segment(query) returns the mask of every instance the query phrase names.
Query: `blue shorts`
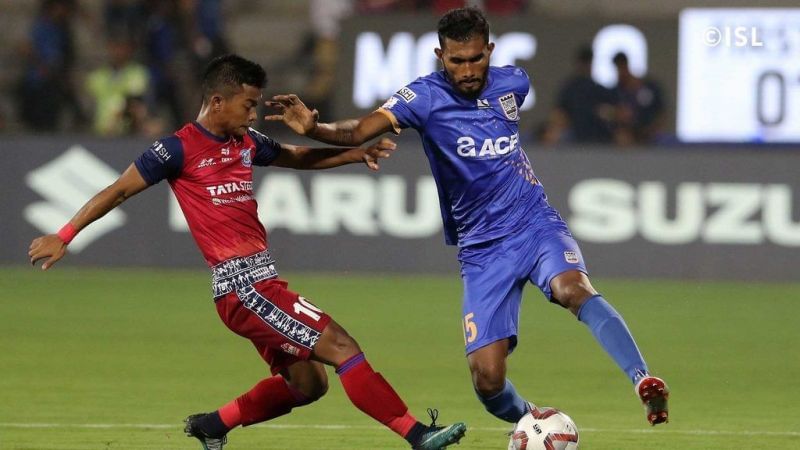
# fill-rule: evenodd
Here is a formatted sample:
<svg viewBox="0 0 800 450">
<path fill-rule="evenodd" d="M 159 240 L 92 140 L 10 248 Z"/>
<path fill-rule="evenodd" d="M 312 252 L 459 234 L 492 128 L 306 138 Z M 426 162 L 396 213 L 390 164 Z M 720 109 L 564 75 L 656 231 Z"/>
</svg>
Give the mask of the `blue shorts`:
<svg viewBox="0 0 800 450">
<path fill-rule="evenodd" d="M 552 302 L 551 280 L 561 273 L 572 270 L 587 272 L 579 247 L 570 233 L 566 224 L 555 209 L 545 204 L 530 221 L 513 234 L 498 239 L 461 248 L 458 257 L 461 264 L 461 272 L 464 288 L 462 319 L 467 354 L 499 340 L 510 338 L 510 351 L 517 345 L 518 322 L 523 288 L 528 281 L 536 285 Z"/>
</svg>

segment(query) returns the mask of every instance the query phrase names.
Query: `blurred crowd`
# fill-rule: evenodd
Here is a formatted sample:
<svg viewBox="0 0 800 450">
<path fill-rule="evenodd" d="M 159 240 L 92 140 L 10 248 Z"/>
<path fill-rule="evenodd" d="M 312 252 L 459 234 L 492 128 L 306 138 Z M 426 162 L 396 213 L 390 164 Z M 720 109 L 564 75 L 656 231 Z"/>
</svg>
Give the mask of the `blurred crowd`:
<svg viewBox="0 0 800 450">
<path fill-rule="evenodd" d="M 101 18 L 92 17 L 85 12 L 79 0 L 42 0 L 26 41 L 20 45 L 19 51 L 24 67 L 15 89 L 18 118 L 26 128 L 36 131 L 90 131 L 103 136 L 116 136 L 128 134 L 158 135 L 186 120 L 184 95 L 197 85 L 201 68 L 213 57 L 228 50 L 224 36 L 220 0 L 104 0 Z M 74 31 L 77 21 L 81 21 L 93 30 L 97 45 L 105 47 L 106 61 L 79 77 L 75 67 L 79 50 L 76 46 Z"/>
<path fill-rule="evenodd" d="M 233 50 L 226 35 L 223 0 L 103 0 L 101 8 L 88 12 L 81 0 L 39 0 L 35 17 L 17 52 L 22 66 L 19 77 L 13 82 L 13 116 L 22 129 L 37 132 L 90 132 L 100 136 L 142 135 L 151 137 L 166 134 L 191 118 L 199 100 L 197 95 L 202 69 L 211 58 Z M 575 72 L 564 83 L 549 118 L 536 129 L 535 138 L 545 146 L 576 142 L 625 145 L 655 143 L 664 139 L 663 96 L 658 83 L 634 76 L 628 68 L 626 55 L 620 53 L 613 59 L 618 71 L 618 85 L 610 89 L 597 84 L 591 77 L 592 52 L 588 47 L 579 51 L 575 59 Z M 331 111 L 342 21 L 355 16 L 404 12 L 440 15 L 452 8 L 477 4 L 491 17 L 513 15 L 531 10 L 531 0 L 307 0 L 307 30 L 297 50 L 279 67 L 292 67 L 304 73 L 301 94 L 306 101 L 322 111 Z M 83 70 L 75 70 L 81 50 L 76 44 L 75 29 L 80 26 L 92 29 L 92 44 L 103 47 L 103 59 Z M 0 131 L 4 121 L 0 111 Z"/>
<path fill-rule="evenodd" d="M 562 85 L 559 91 L 556 104 L 550 113 L 547 121 L 540 126 L 537 137 L 539 143 L 549 146 L 565 143 L 596 144 L 613 144 L 621 146 L 643 145 L 665 143 L 671 138 L 666 132 L 662 89 L 655 80 L 635 76 L 630 69 L 627 55 L 622 52 L 615 54 L 612 61 L 617 71 L 617 81 L 615 86 L 608 88 L 595 81 L 592 76 L 593 50 L 587 45 L 577 51 L 574 62 L 574 73 Z"/>
</svg>

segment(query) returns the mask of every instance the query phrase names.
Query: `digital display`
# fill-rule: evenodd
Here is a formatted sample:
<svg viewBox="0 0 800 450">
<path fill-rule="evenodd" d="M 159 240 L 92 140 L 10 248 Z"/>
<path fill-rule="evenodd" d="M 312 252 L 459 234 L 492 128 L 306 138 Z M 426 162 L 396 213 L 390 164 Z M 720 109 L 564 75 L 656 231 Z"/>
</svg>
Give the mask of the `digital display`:
<svg viewBox="0 0 800 450">
<path fill-rule="evenodd" d="M 779 143 L 800 142 L 800 9 L 758 8 L 692 8 L 681 11 L 679 28 L 678 94 L 677 99 L 677 137 L 684 142 L 748 142 Z"/>
</svg>

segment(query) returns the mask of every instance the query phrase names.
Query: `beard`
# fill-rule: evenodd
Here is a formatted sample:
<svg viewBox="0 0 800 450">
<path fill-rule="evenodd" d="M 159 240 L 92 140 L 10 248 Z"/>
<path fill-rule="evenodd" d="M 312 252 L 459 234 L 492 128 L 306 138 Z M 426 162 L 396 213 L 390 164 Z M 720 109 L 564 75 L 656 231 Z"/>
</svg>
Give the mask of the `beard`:
<svg viewBox="0 0 800 450">
<path fill-rule="evenodd" d="M 448 79 L 455 90 L 460 94 L 471 99 L 477 98 L 486 85 L 486 76 L 487 70 L 482 77 L 475 77 L 465 80 L 455 81 L 451 73 L 445 70 Z"/>
<path fill-rule="evenodd" d="M 464 96 L 472 99 L 477 98 L 484 88 L 485 86 L 485 80 L 477 80 L 477 82 L 472 84 L 466 84 L 466 85 L 459 83 L 456 84 L 456 90 Z"/>
</svg>

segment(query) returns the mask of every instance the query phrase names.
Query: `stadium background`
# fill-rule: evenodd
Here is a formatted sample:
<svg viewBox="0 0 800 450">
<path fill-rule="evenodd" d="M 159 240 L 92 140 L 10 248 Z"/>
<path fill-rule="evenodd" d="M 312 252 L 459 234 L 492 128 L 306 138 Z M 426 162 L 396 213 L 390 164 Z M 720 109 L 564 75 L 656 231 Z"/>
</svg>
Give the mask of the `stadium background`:
<svg viewBox="0 0 800 450">
<path fill-rule="evenodd" d="M 654 371 L 668 379 L 674 391 L 672 424 L 648 431 L 628 386 L 585 331 L 529 287 L 524 305 L 520 353 L 512 358 L 512 379 L 538 403 L 558 406 L 571 414 L 582 431 L 582 448 L 799 448 L 800 378 L 800 289 L 795 276 L 800 229 L 797 199 L 800 131 L 800 13 L 793 9 L 781 31 L 789 57 L 775 58 L 760 50 L 732 48 L 705 73 L 729 96 L 721 104 L 680 97 L 680 55 L 707 47 L 700 41 L 692 51 L 681 46 L 680 13 L 691 7 L 792 7 L 794 2 L 640 2 L 620 0 L 562 2 L 495 2 L 527 5 L 521 13 L 490 15 L 496 38 L 511 44 L 499 55 L 525 67 L 532 77 L 536 103 L 522 114 L 522 142 L 551 198 L 578 237 L 598 288 L 623 312 Z M 26 68 L 20 53 L 40 7 L 34 1 L 0 1 L 4 45 L 0 49 L 0 117 L 1 179 L 0 300 L 0 449 L 194 448 L 176 422 L 195 409 L 212 408 L 249 387 L 264 371 L 250 348 L 221 327 L 210 306 L 205 269 L 164 185 L 151 189 L 83 232 L 61 265 L 46 275 L 24 267 L 27 244 L 39 233 L 56 231 L 90 195 L 111 182 L 154 138 L 144 131 L 102 137 L 66 110 L 52 131 L 33 130 L 21 121 L 16 101 Z M 377 175 L 353 166 L 320 174 L 268 169 L 257 174 L 255 188 L 281 274 L 298 290 L 340 319 L 419 415 L 428 406 L 439 406 L 446 421 L 464 417 L 473 428 L 460 448 L 504 449 L 504 426 L 484 414 L 471 391 L 461 349 L 458 269 L 453 250 L 442 245 L 438 206 L 422 149 L 412 131 L 399 136 L 400 149 Z M 296 91 L 330 119 L 367 112 L 430 63 L 427 33 L 435 29 L 437 2 L 381 2 L 341 22 L 336 63 L 321 71 L 313 54 L 320 37 L 309 1 L 220 1 L 219 21 L 228 48 L 264 64 L 271 78 L 264 95 Z M 647 75 L 661 83 L 666 99 L 664 140 L 632 145 L 542 145 L 537 128 L 549 118 L 560 83 L 569 76 L 574 50 L 615 24 L 634 28 L 631 40 L 609 41 L 623 49 L 646 42 Z M 397 440 L 351 408 L 334 378 L 328 397 L 268 426 L 234 433 L 230 448 L 399 448 Z M 67 77 L 75 85 L 79 104 L 91 115 L 92 98 L 82 90 L 86 76 L 106 62 L 104 7 L 113 2 L 83 1 L 73 23 L 76 59 Z M 677 127 L 680 107 L 689 116 L 741 109 L 740 98 L 773 97 L 773 101 L 725 119 L 743 130 L 756 122 L 784 121 L 745 139 L 733 132 L 713 138 Z M 187 121 L 194 117 L 192 50 L 183 49 L 173 58 Z M 720 73 L 781 74 L 786 80 L 781 89 L 712 79 Z M 746 27 L 758 27 L 767 47 L 774 21 L 752 16 Z M 303 142 L 276 124 L 259 124 L 266 133 L 289 142 Z M 735 26 L 743 19 L 735 12 L 717 17 L 715 27 Z M 150 113 L 168 124 L 167 108 L 157 103 Z M 382 48 L 363 47 L 377 36 Z"/>
</svg>

